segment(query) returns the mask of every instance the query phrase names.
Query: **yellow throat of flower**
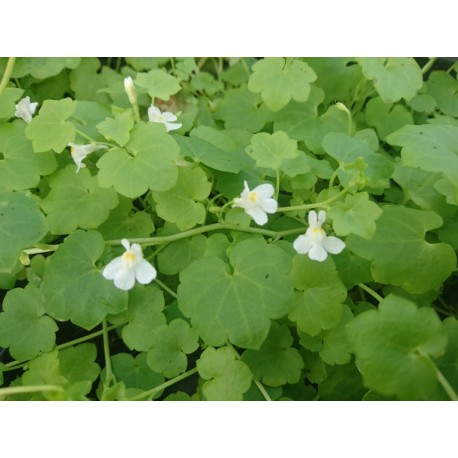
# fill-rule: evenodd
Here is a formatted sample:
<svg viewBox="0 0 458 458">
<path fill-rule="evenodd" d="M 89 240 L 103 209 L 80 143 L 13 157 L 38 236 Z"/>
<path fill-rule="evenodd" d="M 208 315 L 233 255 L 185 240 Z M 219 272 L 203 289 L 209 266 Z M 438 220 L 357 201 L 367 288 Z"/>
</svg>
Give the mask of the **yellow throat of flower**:
<svg viewBox="0 0 458 458">
<path fill-rule="evenodd" d="M 258 198 L 258 194 L 255 192 L 250 192 L 248 196 L 248 200 L 254 203 L 257 202 Z"/>
<path fill-rule="evenodd" d="M 128 263 L 134 263 L 136 259 L 135 253 L 128 251 L 122 255 L 123 261 L 124 261 Z"/>
</svg>

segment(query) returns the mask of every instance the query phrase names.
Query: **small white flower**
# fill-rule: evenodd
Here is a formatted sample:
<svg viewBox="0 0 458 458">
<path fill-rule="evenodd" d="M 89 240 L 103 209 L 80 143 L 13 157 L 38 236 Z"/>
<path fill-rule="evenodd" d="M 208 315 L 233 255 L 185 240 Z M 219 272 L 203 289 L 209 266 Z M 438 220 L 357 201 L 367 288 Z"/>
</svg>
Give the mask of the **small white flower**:
<svg viewBox="0 0 458 458">
<path fill-rule="evenodd" d="M 107 149 L 107 146 L 103 145 L 89 144 L 76 144 L 71 142 L 67 144 L 70 146 L 70 151 L 72 158 L 76 164 L 77 168 L 76 173 L 78 173 L 81 168 L 85 168 L 87 166 L 82 162 L 88 155 L 96 150 L 103 149 Z"/>
<path fill-rule="evenodd" d="M 293 246 L 297 253 L 302 254 L 308 254 L 309 258 L 320 262 L 326 259 L 328 253 L 333 254 L 339 254 L 345 247 L 345 243 L 336 237 L 332 236 L 327 236 L 321 226 L 325 221 L 327 216 L 326 211 L 321 211 L 317 214 L 313 209 L 308 216 L 309 226 L 304 235 L 301 235 L 294 241 Z"/>
<path fill-rule="evenodd" d="M 32 120 L 32 116 L 35 112 L 39 102 L 30 103 L 30 97 L 28 96 L 19 101 L 15 106 L 16 109 L 14 113 L 16 117 L 21 118 L 27 123 L 30 123 Z"/>
<path fill-rule="evenodd" d="M 136 105 L 137 103 L 137 94 L 136 89 L 133 83 L 132 77 L 128 77 L 124 78 L 124 87 L 127 94 L 129 100 L 132 105 Z"/>
<path fill-rule="evenodd" d="M 141 284 L 147 284 L 156 278 L 157 274 L 156 270 L 148 261 L 144 259 L 141 246 L 135 243 L 131 245 L 127 239 L 122 239 L 121 243 L 126 250 L 123 255 L 115 258 L 106 265 L 102 273 L 104 277 L 109 280 L 114 280 L 114 285 L 118 288 L 126 291 L 132 289 L 136 280 Z"/>
<path fill-rule="evenodd" d="M 167 132 L 172 130 L 179 129 L 182 125 L 182 123 L 173 123 L 178 119 L 175 115 L 169 112 L 165 112 L 161 113 L 160 109 L 152 105 L 148 109 L 148 117 L 150 122 L 161 123 L 165 125 Z"/>
<path fill-rule="evenodd" d="M 247 214 L 251 216 L 258 225 L 264 225 L 268 220 L 267 213 L 273 214 L 277 211 L 278 205 L 277 201 L 272 198 L 275 192 L 274 187 L 270 184 L 261 184 L 250 191 L 250 190 L 246 181 L 244 181 L 244 189 L 241 194 L 241 197 L 235 198 L 232 207 L 239 207 L 244 209 Z"/>
</svg>

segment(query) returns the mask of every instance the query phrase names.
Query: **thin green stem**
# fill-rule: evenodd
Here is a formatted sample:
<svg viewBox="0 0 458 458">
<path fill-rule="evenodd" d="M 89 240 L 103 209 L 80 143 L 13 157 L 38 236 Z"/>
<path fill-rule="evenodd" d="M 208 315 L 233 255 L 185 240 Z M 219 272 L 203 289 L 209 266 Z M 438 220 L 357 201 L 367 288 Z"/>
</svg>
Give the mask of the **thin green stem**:
<svg viewBox="0 0 458 458">
<path fill-rule="evenodd" d="M 250 227 L 243 227 L 222 223 L 214 223 L 209 225 L 203 226 L 179 233 L 166 236 L 143 238 L 134 238 L 130 239 L 130 243 L 138 243 L 146 246 L 163 244 L 179 240 L 199 234 L 219 230 L 231 230 L 264 235 L 270 237 L 279 238 L 298 233 L 303 231 L 302 227 L 283 231 L 274 231 L 260 228 Z M 111 240 L 105 241 L 105 245 L 120 245 L 122 240 L 118 239 L 116 240 Z"/>
<path fill-rule="evenodd" d="M 421 71 L 422 75 L 425 75 L 430 69 L 434 64 L 436 62 L 437 58 L 433 57 L 435 58 L 430 58 L 426 64 L 422 67 Z"/>
<path fill-rule="evenodd" d="M 122 61 L 122 57 L 117 57 L 116 59 L 115 70 L 118 71 L 119 71 Z"/>
<path fill-rule="evenodd" d="M 332 175 L 330 179 L 328 189 L 329 187 L 329 189 L 333 187 L 335 179 L 336 179 L 338 174 L 338 170 L 335 170 Z"/>
<path fill-rule="evenodd" d="M 439 382 L 443 388 L 444 390 L 452 401 L 458 401 L 458 395 L 439 369 L 434 365 L 435 366 L 436 376 Z"/>
<path fill-rule="evenodd" d="M 278 200 L 280 189 L 280 172 L 278 169 L 276 172 L 276 182 L 275 193 L 275 197 L 274 195 L 275 200 Z"/>
<path fill-rule="evenodd" d="M 317 208 L 328 208 L 329 204 L 337 200 L 344 195 L 350 190 L 352 186 L 350 185 L 337 194 L 330 198 L 324 201 L 311 204 L 306 204 L 294 206 L 286 207 L 279 207 L 276 211 L 285 212 L 292 211 L 305 210 Z"/>
<path fill-rule="evenodd" d="M 9 81 L 14 67 L 16 58 L 14 57 L 13 57 L 8 58 L 8 59 L 4 74 L 0 83 L 0 97 L 9 82 Z"/>
<path fill-rule="evenodd" d="M 128 399 L 130 401 L 134 401 L 150 397 L 159 392 L 179 382 L 196 373 L 197 373 L 197 367 L 196 367 L 156 387 L 144 392 L 134 396 Z"/>
<path fill-rule="evenodd" d="M 103 348 L 104 352 L 105 366 L 106 372 L 104 386 L 104 392 L 110 387 L 112 382 L 115 382 L 115 378 L 114 374 L 112 370 L 110 350 L 109 343 L 108 328 L 106 319 L 104 319 L 102 323 Z"/>
<path fill-rule="evenodd" d="M 179 298 L 178 297 L 177 294 L 161 281 L 160 280 L 156 278 L 154 281 L 163 289 L 170 295 L 175 299 Z"/>
<path fill-rule="evenodd" d="M 252 380 L 256 385 L 267 402 L 268 401 L 272 401 L 271 397 L 270 396 L 262 384 L 262 383 L 256 380 Z M 229 341 L 226 345 L 232 349 L 235 354 L 237 359 L 241 361 L 241 356 Z"/>
<path fill-rule="evenodd" d="M 103 330 L 100 330 L 83 337 L 58 345 L 56 348 L 60 350 L 91 340 L 103 334 Z M 29 361 L 11 361 L 5 365 L 4 371 L 16 370 L 24 366 Z M 111 326 L 107 328 L 107 332 L 113 330 L 127 323 L 128 322 L 123 322 L 123 323 Z"/>
<path fill-rule="evenodd" d="M 196 73 L 199 73 L 202 68 L 208 59 L 208 57 L 201 57 L 198 61 L 196 67 Z"/>
<path fill-rule="evenodd" d="M 0 388 L 0 398 L 5 397 L 10 395 L 26 393 L 43 392 L 55 391 L 56 392 L 62 392 L 64 391 L 62 387 L 53 385 L 30 385 L 28 386 L 22 386 L 12 387 Z"/>
<path fill-rule="evenodd" d="M 357 286 L 361 288 L 361 289 L 365 291 L 375 299 L 379 302 L 383 301 L 383 297 L 381 296 L 372 289 L 366 285 L 362 283 L 358 283 Z"/>
</svg>

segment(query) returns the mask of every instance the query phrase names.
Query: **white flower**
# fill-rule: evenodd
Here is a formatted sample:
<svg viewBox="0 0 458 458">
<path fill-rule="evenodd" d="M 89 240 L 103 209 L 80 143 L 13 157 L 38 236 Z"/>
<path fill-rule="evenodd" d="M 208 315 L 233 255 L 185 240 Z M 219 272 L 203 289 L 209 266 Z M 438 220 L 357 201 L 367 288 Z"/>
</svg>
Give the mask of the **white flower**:
<svg viewBox="0 0 458 458">
<path fill-rule="evenodd" d="M 165 112 L 161 113 L 160 109 L 152 105 L 148 109 L 148 117 L 150 122 L 161 123 L 165 125 L 167 132 L 172 130 L 179 129 L 182 125 L 182 123 L 172 123 L 177 120 L 177 117 L 173 114 L 169 112 Z"/>
<path fill-rule="evenodd" d="M 122 239 L 121 243 L 126 250 L 123 255 L 115 258 L 106 265 L 102 273 L 104 277 L 109 280 L 114 280 L 114 285 L 121 290 L 130 290 L 134 285 L 136 280 L 142 284 L 148 284 L 157 277 L 157 270 L 147 261 L 143 257 L 142 249 L 140 245 L 135 243 L 131 245 L 127 239 Z"/>
<path fill-rule="evenodd" d="M 29 95 L 19 101 L 15 106 L 16 110 L 14 114 L 16 117 L 21 118 L 26 122 L 29 123 L 32 121 L 32 116 L 35 112 L 38 105 L 38 102 L 31 103 Z"/>
<path fill-rule="evenodd" d="M 302 254 L 308 253 L 309 258 L 320 262 L 326 259 L 328 253 L 333 254 L 339 254 L 345 247 L 345 243 L 336 237 L 332 236 L 327 236 L 321 226 L 326 221 L 326 211 L 321 211 L 317 214 L 313 209 L 308 215 L 309 226 L 305 234 L 300 236 L 294 241 L 293 246 L 297 253 Z"/>
<path fill-rule="evenodd" d="M 130 76 L 125 78 L 124 79 L 124 87 L 130 102 L 133 106 L 137 104 L 137 93 L 131 77 Z"/>
<path fill-rule="evenodd" d="M 70 146 L 70 151 L 72 158 L 76 164 L 77 168 L 76 173 L 78 173 L 81 168 L 85 168 L 87 166 L 82 162 L 88 155 L 96 150 L 103 149 L 107 149 L 107 146 L 103 145 L 89 144 L 76 144 L 71 142 L 67 144 Z"/>
<path fill-rule="evenodd" d="M 270 184 L 261 184 L 250 191 L 250 190 L 246 181 L 244 181 L 244 189 L 242 192 L 240 197 L 234 199 L 233 207 L 240 207 L 244 209 L 247 214 L 251 216 L 258 225 L 264 225 L 268 220 L 267 213 L 274 214 L 279 206 L 276 200 L 272 198 L 275 192 L 274 187 Z"/>
</svg>

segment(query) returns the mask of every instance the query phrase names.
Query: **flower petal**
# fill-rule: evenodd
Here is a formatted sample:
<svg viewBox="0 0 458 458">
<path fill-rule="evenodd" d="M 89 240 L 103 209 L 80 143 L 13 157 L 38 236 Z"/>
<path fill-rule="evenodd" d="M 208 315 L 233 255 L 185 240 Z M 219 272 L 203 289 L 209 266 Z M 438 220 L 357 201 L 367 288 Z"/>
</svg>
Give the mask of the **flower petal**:
<svg viewBox="0 0 458 458">
<path fill-rule="evenodd" d="M 135 276 L 138 282 L 142 284 L 148 284 L 157 277 L 157 273 L 156 269 L 147 261 L 143 259 L 137 265 L 135 269 Z"/>
<path fill-rule="evenodd" d="M 333 254 L 339 254 L 345 247 L 346 246 L 344 242 L 336 237 L 332 236 L 329 236 L 324 240 L 323 245 L 327 252 Z"/>
<path fill-rule="evenodd" d="M 122 261 L 122 257 L 117 257 L 108 263 L 105 267 L 102 273 L 105 279 L 112 280 L 114 279 L 117 273 L 122 267 L 123 263 Z"/>
<path fill-rule="evenodd" d="M 270 184 L 265 183 L 267 184 L 262 184 L 258 186 L 253 189 L 253 192 L 257 192 L 259 194 L 264 198 L 269 198 L 273 196 L 275 191 L 274 187 Z"/>
<path fill-rule="evenodd" d="M 151 105 L 148 109 L 148 117 L 150 122 L 162 122 L 160 116 L 161 118 L 161 113 L 159 109 L 153 105 Z"/>
<path fill-rule="evenodd" d="M 170 112 L 164 112 L 162 113 L 163 119 L 167 122 L 172 122 L 177 120 L 177 116 Z"/>
<path fill-rule="evenodd" d="M 123 268 L 120 270 L 118 270 L 114 278 L 114 285 L 118 288 L 125 291 L 129 290 L 134 287 L 135 281 L 135 275 L 132 269 Z"/>
<path fill-rule="evenodd" d="M 317 220 L 319 225 L 322 226 L 323 223 L 325 222 L 327 215 L 326 211 L 322 210 L 320 211 L 319 211 Z"/>
<path fill-rule="evenodd" d="M 328 254 L 321 243 L 315 243 L 311 248 L 308 254 L 309 258 L 320 262 L 324 261 L 327 257 Z"/>
<path fill-rule="evenodd" d="M 173 123 L 165 122 L 164 124 L 166 128 L 167 132 L 173 130 L 175 130 L 181 128 L 182 124 L 183 123 Z"/>
<path fill-rule="evenodd" d="M 311 210 L 308 215 L 308 220 L 309 226 L 317 226 L 318 223 L 317 214 L 315 210 Z"/>
<path fill-rule="evenodd" d="M 261 207 L 257 206 L 250 209 L 245 209 L 246 213 L 251 216 L 256 223 L 261 226 L 267 223 L 268 219 L 266 212 L 261 208 Z"/>
<path fill-rule="evenodd" d="M 311 247 L 311 243 L 309 238 L 305 235 L 299 235 L 295 240 L 293 244 L 293 246 L 297 253 L 301 254 L 305 254 L 309 251 Z"/>
<path fill-rule="evenodd" d="M 125 238 L 121 240 L 121 243 L 123 247 L 127 250 L 130 250 L 130 241 L 129 243 L 128 239 Z"/>
<path fill-rule="evenodd" d="M 278 204 L 276 200 L 272 198 L 267 198 L 269 199 L 265 199 L 261 202 L 261 206 L 264 211 L 268 213 L 272 214 L 276 212 L 278 207 Z"/>
</svg>

